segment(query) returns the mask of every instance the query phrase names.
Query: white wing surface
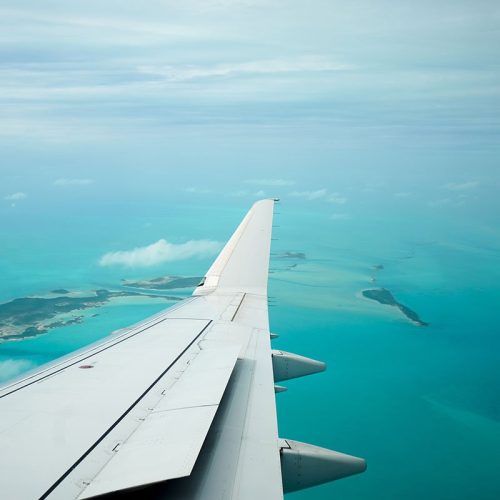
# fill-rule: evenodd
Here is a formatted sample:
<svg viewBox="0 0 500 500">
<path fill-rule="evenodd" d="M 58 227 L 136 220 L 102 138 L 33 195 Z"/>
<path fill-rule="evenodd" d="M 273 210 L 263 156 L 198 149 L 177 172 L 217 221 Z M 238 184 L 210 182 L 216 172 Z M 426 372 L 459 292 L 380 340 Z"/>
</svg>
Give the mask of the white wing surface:
<svg viewBox="0 0 500 500">
<path fill-rule="evenodd" d="M 0 490 L 3 498 L 28 499 L 80 499 L 119 494 L 123 497 L 137 498 L 137 488 L 142 488 L 140 496 L 150 498 L 231 499 L 280 499 L 283 493 L 361 471 L 365 461 L 312 446 L 278 438 L 273 379 L 281 380 L 323 370 L 325 365 L 285 352 L 271 351 L 267 302 L 267 281 L 274 201 L 264 199 L 253 206 L 210 269 L 192 297 L 133 327 L 52 364 L 0 390 Z M 307 469 L 316 470 L 315 478 L 308 479 Z M 325 471 L 318 475 L 318 456 Z"/>
</svg>

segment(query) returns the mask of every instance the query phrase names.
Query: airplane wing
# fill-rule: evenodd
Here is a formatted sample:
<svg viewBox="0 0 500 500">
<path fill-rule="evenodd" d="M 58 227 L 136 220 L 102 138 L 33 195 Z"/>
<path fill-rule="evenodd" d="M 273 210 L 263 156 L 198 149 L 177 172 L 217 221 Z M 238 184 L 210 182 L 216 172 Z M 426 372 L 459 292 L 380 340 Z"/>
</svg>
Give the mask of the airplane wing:
<svg viewBox="0 0 500 500">
<path fill-rule="evenodd" d="M 363 471 L 365 460 L 278 437 L 274 382 L 325 370 L 323 363 L 282 351 L 272 351 L 268 318 L 267 283 L 274 200 L 261 200 L 252 207 L 190 298 L 128 329 L 124 330 L 0 389 L 0 490 L 3 499 L 84 499 L 98 497 L 142 498 L 270 500 L 279 499 L 286 493 Z"/>
</svg>

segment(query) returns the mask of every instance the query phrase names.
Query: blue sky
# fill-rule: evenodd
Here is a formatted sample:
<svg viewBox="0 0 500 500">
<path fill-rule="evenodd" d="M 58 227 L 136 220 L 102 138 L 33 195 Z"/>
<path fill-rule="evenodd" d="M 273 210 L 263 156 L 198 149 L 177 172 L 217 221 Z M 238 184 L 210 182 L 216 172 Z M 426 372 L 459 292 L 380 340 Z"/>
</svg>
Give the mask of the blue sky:
<svg viewBox="0 0 500 500">
<path fill-rule="evenodd" d="M 31 202 L 35 196 L 47 202 L 67 191 L 67 201 L 92 193 L 92 201 L 113 198 L 117 193 L 136 199 L 165 193 L 180 200 L 209 198 L 213 194 L 246 201 L 263 194 L 287 196 L 293 201 L 329 200 L 334 193 L 347 207 L 354 195 L 381 189 L 383 196 L 409 201 L 417 190 L 423 207 L 463 207 L 470 193 L 491 203 L 499 186 L 498 168 L 500 73 L 497 48 L 500 44 L 500 8 L 495 1 L 347 1 L 189 0 L 181 2 L 152 0 L 146 3 L 135 1 L 84 2 L 3 0 L 0 9 L 1 110 L 0 135 L 3 210 Z M 324 191 L 325 196 L 294 195 Z"/>
</svg>

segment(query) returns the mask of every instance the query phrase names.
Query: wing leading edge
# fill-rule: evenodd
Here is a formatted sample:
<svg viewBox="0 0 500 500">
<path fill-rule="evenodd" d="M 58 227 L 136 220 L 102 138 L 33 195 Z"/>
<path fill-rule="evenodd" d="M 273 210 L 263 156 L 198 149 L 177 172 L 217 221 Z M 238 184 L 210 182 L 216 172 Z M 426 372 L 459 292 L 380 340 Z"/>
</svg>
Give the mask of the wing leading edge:
<svg viewBox="0 0 500 500">
<path fill-rule="evenodd" d="M 56 499 L 106 497 L 119 492 L 123 498 L 134 498 L 139 487 L 144 498 L 237 499 L 280 499 L 286 491 L 293 491 L 362 471 L 366 467 L 363 460 L 291 440 L 278 439 L 274 382 L 325 370 L 324 364 L 307 358 L 271 349 L 267 299 L 267 281 L 274 200 L 262 200 L 253 206 L 211 267 L 191 298 L 147 320 L 0 390 L 0 445 L 4 451 L 0 457 L 0 490 L 9 497 L 19 499 L 44 498 Z"/>
</svg>

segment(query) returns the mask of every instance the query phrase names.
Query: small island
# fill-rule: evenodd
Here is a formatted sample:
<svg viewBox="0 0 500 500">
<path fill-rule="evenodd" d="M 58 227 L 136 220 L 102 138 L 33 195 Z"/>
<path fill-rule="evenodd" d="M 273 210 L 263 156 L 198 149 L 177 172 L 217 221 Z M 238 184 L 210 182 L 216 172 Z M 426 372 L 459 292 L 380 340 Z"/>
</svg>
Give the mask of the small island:
<svg viewBox="0 0 500 500">
<path fill-rule="evenodd" d="M 429 324 L 421 319 L 417 313 L 406 306 L 398 302 L 393 295 L 388 289 L 382 288 L 375 289 L 362 290 L 362 295 L 366 298 L 373 300 L 381 304 L 396 307 L 409 319 L 416 324 L 420 326 L 428 326 Z"/>
<path fill-rule="evenodd" d="M 159 277 L 147 280 L 122 280 L 122 285 L 126 287 L 142 289 L 161 290 L 169 290 L 185 288 L 195 288 L 200 282 L 202 278 L 200 277 L 163 276 L 165 277 Z"/>
</svg>

